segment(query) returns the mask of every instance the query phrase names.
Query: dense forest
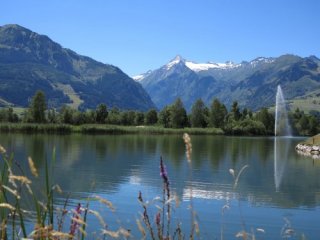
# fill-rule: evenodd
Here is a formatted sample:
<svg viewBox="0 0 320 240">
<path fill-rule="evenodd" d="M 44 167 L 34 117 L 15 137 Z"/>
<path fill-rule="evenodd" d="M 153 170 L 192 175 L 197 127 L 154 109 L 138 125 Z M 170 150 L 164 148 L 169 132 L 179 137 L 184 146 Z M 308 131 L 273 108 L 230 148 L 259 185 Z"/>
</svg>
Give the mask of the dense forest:
<svg viewBox="0 0 320 240">
<path fill-rule="evenodd" d="M 241 109 L 236 101 L 234 101 L 230 110 L 222 103 L 217 99 L 213 99 L 210 106 L 206 106 L 202 100 L 198 99 L 193 105 L 190 113 L 187 112 L 180 98 L 170 105 L 166 106 L 161 110 L 152 109 L 146 112 L 132 111 L 133 110 L 125 111 L 114 108 L 109 109 L 105 104 L 100 104 L 94 109 L 83 111 L 76 110 L 68 106 L 64 106 L 60 109 L 47 109 L 46 98 L 44 92 L 38 91 L 33 97 L 28 107 L 23 113 L 19 115 L 10 107 L 0 109 L 0 122 L 23 123 L 42 123 L 79 125 L 86 124 L 107 124 L 129 126 L 157 126 L 165 128 L 183 128 L 187 127 L 196 128 L 219 128 L 223 130 L 225 134 L 234 135 L 274 135 L 274 113 L 264 107 L 258 111 L 254 112 L 246 108 Z M 314 135 L 320 132 L 320 118 L 318 113 L 307 114 L 297 108 L 294 112 L 289 112 L 289 119 L 292 129 L 294 135 Z"/>
</svg>

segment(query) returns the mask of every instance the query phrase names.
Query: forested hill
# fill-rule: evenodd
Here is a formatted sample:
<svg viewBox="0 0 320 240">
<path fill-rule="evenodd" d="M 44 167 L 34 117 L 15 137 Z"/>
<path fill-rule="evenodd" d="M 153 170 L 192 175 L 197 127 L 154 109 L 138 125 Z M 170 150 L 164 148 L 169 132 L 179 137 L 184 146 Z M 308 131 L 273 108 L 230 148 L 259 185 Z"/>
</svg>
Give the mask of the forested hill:
<svg viewBox="0 0 320 240">
<path fill-rule="evenodd" d="M 18 25 L 5 25 L 0 28 L 0 106 L 20 106 L 24 107 L 28 106 L 30 100 L 37 90 L 42 90 L 45 94 L 47 98 L 49 107 L 59 107 L 65 104 L 69 104 L 76 108 L 82 109 L 91 108 L 95 108 L 98 104 L 103 103 L 110 107 L 117 107 L 123 109 L 146 110 L 155 107 L 149 96 L 139 83 L 134 81 L 117 67 L 110 65 L 101 63 L 88 57 L 82 56 L 69 49 L 64 48 L 46 36 L 38 34 Z M 107 55 L 107 50 L 101 49 L 101 51 L 106 51 Z"/>
</svg>

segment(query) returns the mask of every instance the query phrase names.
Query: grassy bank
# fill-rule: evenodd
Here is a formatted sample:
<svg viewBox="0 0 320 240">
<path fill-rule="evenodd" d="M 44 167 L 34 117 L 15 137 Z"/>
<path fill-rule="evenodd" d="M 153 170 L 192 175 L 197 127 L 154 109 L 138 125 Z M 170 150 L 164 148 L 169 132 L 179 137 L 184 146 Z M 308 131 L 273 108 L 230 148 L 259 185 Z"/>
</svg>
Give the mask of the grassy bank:
<svg viewBox="0 0 320 240">
<path fill-rule="evenodd" d="M 316 135 L 307 139 L 306 141 L 302 142 L 302 144 L 313 145 L 319 145 L 320 147 L 320 134 Z"/>
<path fill-rule="evenodd" d="M 220 135 L 224 134 L 223 130 L 215 128 L 191 128 L 177 129 L 165 128 L 158 126 L 120 126 L 116 125 L 96 124 L 87 124 L 78 126 L 65 124 L 42 124 L 20 123 L 16 124 L 10 123 L 0 123 L 0 132 L 9 132 L 32 133 L 63 133 L 67 134 L 72 133 L 95 134 L 181 134 L 186 133 L 194 135 Z"/>
</svg>

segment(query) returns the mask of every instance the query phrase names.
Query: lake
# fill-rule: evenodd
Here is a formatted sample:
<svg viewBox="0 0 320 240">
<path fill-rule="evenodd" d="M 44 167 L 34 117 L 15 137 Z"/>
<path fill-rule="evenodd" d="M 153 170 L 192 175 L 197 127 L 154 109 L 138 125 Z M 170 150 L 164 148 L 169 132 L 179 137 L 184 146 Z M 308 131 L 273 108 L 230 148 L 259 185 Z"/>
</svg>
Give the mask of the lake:
<svg viewBox="0 0 320 240">
<path fill-rule="evenodd" d="M 0 144 L 6 148 L 8 152 L 13 152 L 16 159 L 29 176 L 27 157 L 31 156 L 40 172 L 40 178 L 32 181 L 38 190 L 43 186 L 45 159 L 51 160 L 54 147 L 56 151 L 56 160 L 53 171 L 54 181 L 62 187 L 63 195 L 56 194 L 56 205 L 62 207 L 69 193 L 68 207 L 72 210 L 79 202 L 84 206 L 89 199 L 89 207 L 100 212 L 108 226 L 108 230 L 116 230 L 120 227 L 130 230 L 135 239 L 142 238 L 135 221 L 141 217 L 143 209 L 138 200 L 139 190 L 145 202 L 149 201 L 148 210 L 150 220 L 155 228 L 154 219 L 162 204 L 163 183 L 159 173 L 159 160 L 162 155 L 169 176 L 171 195 L 180 200 L 170 202 L 172 219 L 169 226 L 173 233 L 179 223 L 183 232 L 188 236 L 190 232 L 191 218 L 190 205 L 195 213 L 195 218 L 198 223 L 200 239 L 233 239 L 237 233 L 243 230 L 254 233 L 257 239 L 282 239 L 287 232 L 294 239 L 299 239 L 303 235 L 308 239 L 318 239 L 320 234 L 319 224 L 320 220 L 320 162 L 298 155 L 293 147 L 304 138 L 242 137 L 214 136 L 192 136 L 192 170 L 188 164 L 185 154 L 185 147 L 182 136 L 171 135 L 167 136 L 159 135 L 45 135 L 1 134 Z M 88 215 L 88 239 L 98 238 L 100 225 L 96 216 Z M 90 201 L 91 197 L 96 195 L 100 196 L 112 202 L 116 210 L 112 212 L 98 201 Z M 235 188 L 234 179 L 229 170 L 234 169 L 236 175 L 246 165 Z M 67 231 L 71 221 L 69 216 L 65 221 Z"/>
</svg>

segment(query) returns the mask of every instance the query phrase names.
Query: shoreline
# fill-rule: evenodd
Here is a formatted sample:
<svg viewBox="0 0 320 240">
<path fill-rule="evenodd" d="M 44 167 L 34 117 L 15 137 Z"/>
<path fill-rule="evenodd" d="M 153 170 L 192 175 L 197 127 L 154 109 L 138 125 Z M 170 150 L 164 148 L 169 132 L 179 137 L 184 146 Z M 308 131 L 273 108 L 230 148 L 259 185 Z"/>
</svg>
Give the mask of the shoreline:
<svg viewBox="0 0 320 240">
<path fill-rule="evenodd" d="M 182 129 L 165 128 L 158 126 L 125 126 L 102 124 L 86 124 L 82 125 L 60 124 L 45 124 L 23 123 L 2 123 L 0 126 L 0 133 L 34 133 L 57 134 L 70 134 L 74 133 L 87 134 L 156 134 L 180 134 L 187 133 L 193 135 L 225 135 L 225 133 L 222 129 L 218 128 L 180 128 Z"/>
<path fill-rule="evenodd" d="M 295 148 L 298 153 L 304 156 L 311 157 L 314 159 L 320 159 L 320 134 L 314 136 L 309 138 L 305 141 L 301 143 L 297 144 Z"/>
</svg>

